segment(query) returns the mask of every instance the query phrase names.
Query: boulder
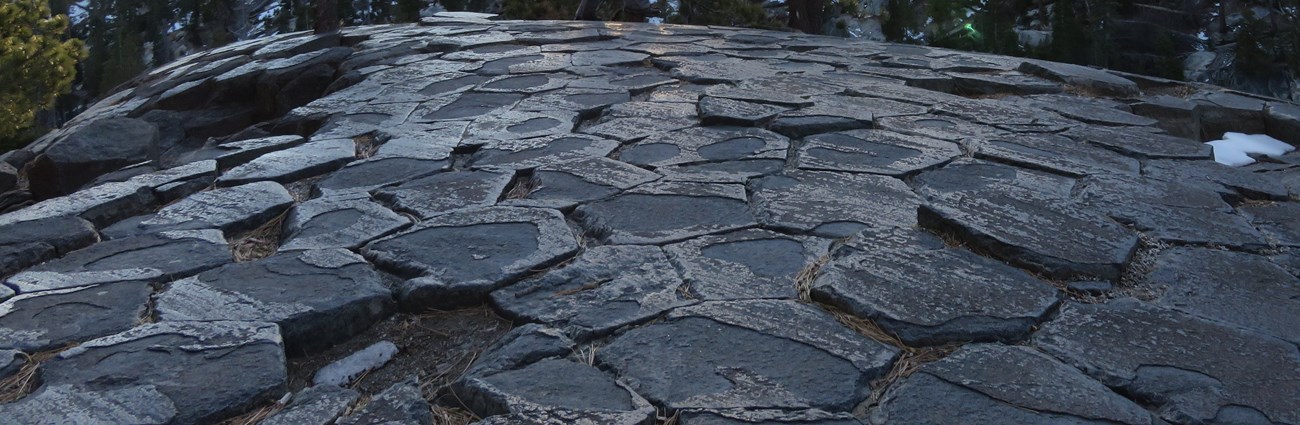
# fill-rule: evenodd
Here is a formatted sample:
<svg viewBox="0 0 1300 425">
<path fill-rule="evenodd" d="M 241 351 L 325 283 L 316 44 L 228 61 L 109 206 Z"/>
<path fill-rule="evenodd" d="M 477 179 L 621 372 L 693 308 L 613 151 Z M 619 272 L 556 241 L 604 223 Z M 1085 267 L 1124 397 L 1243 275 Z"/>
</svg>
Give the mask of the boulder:
<svg viewBox="0 0 1300 425">
<path fill-rule="evenodd" d="M 27 170 L 32 193 L 39 199 L 47 199 L 73 192 L 98 176 L 125 166 L 157 158 L 158 128 L 149 122 L 130 118 L 113 118 L 95 121 L 67 135 L 40 153 Z"/>
</svg>

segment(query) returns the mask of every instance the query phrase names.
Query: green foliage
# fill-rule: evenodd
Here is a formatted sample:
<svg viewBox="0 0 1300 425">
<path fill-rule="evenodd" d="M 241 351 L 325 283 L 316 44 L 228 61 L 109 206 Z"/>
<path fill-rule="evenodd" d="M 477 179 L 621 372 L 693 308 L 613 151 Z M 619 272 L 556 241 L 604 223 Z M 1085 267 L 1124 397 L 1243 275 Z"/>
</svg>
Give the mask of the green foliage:
<svg viewBox="0 0 1300 425">
<path fill-rule="evenodd" d="M 84 57 L 81 40 L 65 40 L 69 19 L 64 15 L 53 15 L 43 0 L 7 0 L 0 4 L 0 138 L 7 139 L 17 137 L 21 131 L 31 126 L 37 111 L 53 106 L 57 96 L 69 92 L 76 73 L 75 64 Z"/>
<path fill-rule="evenodd" d="M 502 15 L 511 19 L 539 19 L 552 20 L 573 19 L 579 0 L 506 0 L 503 6 Z"/>
<path fill-rule="evenodd" d="M 680 0 L 679 18 L 673 21 L 680 23 L 686 23 L 694 25 L 715 25 L 758 28 L 771 28 L 784 27 L 783 23 L 770 19 L 761 5 L 747 0 Z"/>
</svg>

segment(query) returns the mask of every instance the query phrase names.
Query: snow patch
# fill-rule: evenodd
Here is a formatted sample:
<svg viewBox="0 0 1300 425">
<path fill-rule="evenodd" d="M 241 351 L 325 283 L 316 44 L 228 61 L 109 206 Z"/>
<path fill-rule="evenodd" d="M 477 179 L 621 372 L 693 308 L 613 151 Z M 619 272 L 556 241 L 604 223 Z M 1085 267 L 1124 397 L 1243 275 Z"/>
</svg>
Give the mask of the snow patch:
<svg viewBox="0 0 1300 425">
<path fill-rule="evenodd" d="M 1248 134 L 1232 132 L 1226 132 L 1221 140 L 1205 142 L 1213 147 L 1214 158 L 1216 162 L 1235 167 L 1247 165 L 1256 162 L 1248 154 L 1257 154 L 1271 156 L 1279 156 L 1296 149 L 1293 146 L 1267 135 L 1259 134 Z"/>
<path fill-rule="evenodd" d="M 379 368 L 386 364 L 398 351 L 398 347 L 390 341 L 380 341 L 366 348 L 325 366 L 318 370 L 313 379 L 315 385 L 329 384 L 327 385 L 345 386 L 365 372 Z"/>
</svg>

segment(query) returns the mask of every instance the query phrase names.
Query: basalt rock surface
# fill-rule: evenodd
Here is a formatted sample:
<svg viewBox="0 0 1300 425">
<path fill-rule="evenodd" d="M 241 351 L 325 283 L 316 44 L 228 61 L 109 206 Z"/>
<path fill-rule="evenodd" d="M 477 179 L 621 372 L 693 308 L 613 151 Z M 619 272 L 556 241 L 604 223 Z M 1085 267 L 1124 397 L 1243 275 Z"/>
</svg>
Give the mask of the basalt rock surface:
<svg viewBox="0 0 1300 425">
<path fill-rule="evenodd" d="M 1289 154 L 1237 169 L 1217 164 L 1202 139 L 1226 131 L 1261 131 L 1296 144 L 1298 106 L 1200 85 L 1178 87 L 1099 69 L 929 48 L 731 28 L 551 21 L 521 22 L 454 13 L 407 25 L 348 28 L 335 35 L 286 34 L 198 53 L 149 72 L 27 149 L 0 156 L 0 419 L 1 423 L 207 423 L 266 416 L 266 423 L 426 423 L 473 415 L 482 424 L 1125 424 L 1300 424 L 1300 214 L 1300 155 Z M 401 345 L 347 388 L 308 385 L 313 370 L 382 339 Z M 518 327 L 481 333 L 438 330 L 470 310 Z"/>
</svg>

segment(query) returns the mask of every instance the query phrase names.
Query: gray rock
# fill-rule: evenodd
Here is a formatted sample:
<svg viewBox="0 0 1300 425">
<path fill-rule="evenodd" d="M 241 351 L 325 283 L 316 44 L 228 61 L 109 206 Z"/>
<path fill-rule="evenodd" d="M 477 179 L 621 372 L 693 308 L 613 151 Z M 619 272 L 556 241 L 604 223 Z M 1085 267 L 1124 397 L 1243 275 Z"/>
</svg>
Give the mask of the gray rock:
<svg viewBox="0 0 1300 425">
<path fill-rule="evenodd" d="M 258 424 L 264 425 L 331 425 L 342 415 L 353 402 L 360 398 L 360 394 L 353 390 L 331 385 L 316 385 L 303 390 L 294 395 L 290 403 L 282 410 L 268 417 Z"/>
<path fill-rule="evenodd" d="M 1300 245 L 1300 223 L 1295 219 L 1300 211 L 1300 204 L 1287 202 L 1264 205 L 1247 205 L 1239 207 L 1239 211 L 1246 215 L 1252 225 L 1258 229 L 1269 238 L 1270 243 L 1295 247 Z"/>
<path fill-rule="evenodd" d="M 988 74 L 949 72 L 954 84 L 954 93 L 969 95 L 994 95 L 998 94 L 1021 95 L 1049 94 L 1062 92 L 1063 88 L 1061 84 L 1038 77 L 1016 73 L 998 74 Z"/>
<path fill-rule="evenodd" d="M 360 333 L 392 312 L 391 291 L 384 285 L 379 274 L 361 257 L 346 250 L 333 249 L 284 253 L 256 261 L 232 264 L 172 283 L 168 289 L 157 297 L 157 311 L 162 321 L 240 320 L 275 323 L 279 325 L 286 348 L 292 353 L 312 353 Z"/>
<path fill-rule="evenodd" d="M 9 377 L 16 373 L 27 364 L 27 360 L 23 353 L 17 350 L 0 350 L 0 379 L 4 379 Z"/>
<path fill-rule="evenodd" d="M 901 180 L 875 175 L 812 171 L 793 171 L 752 180 L 749 186 L 751 193 L 751 204 L 760 223 L 770 227 L 834 238 L 845 237 L 869 227 L 907 227 L 916 225 L 916 209 L 922 202 Z"/>
<path fill-rule="evenodd" d="M 452 99 L 441 106 L 427 110 L 417 109 L 416 113 L 419 119 L 425 121 L 458 120 L 470 119 L 481 116 L 487 116 L 501 111 L 513 105 L 523 98 L 524 94 L 510 93 L 468 93 Z"/>
<path fill-rule="evenodd" d="M 1201 125 L 1201 140 L 1213 140 L 1220 139 L 1224 133 L 1229 131 L 1250 134 L 1260 134 L 1266 132 L 1265 106 L 1267 102 L 1263 99 L 1226 91 L 1202 91 L 1193 95 L 1189 100 L 1196 103 Z"/>
<path fill-rule="evenodd" d="M 1251 225 L 1246 218 L 1236 214 L 1234 210 L 1213 187 L 1193 186 L 1196 182 L 1170 182 L 1148 178 L 1111 175 L 1113 176 L 1095 176 L 1085 180 L 1076 193 L 1077 198 L 1092 208 L 1161 240 L 1182 244 L 1212 244 L 1251 249 L 1262 249 L 1269 246 L 1267 238 Z"/>
<path fill-rule="evenodd" d="M 562 357 L 571 353 L 575 345 L 574 341 L 567 337 L 560 330 L 533 323 L 514 328 L 495 342 L 464 374 L 468 377 L 481 377 L 509 370 L 518 369 L 545 358 Z"/>
<path fill-rule="evenodd" d="M 489 292 L 519 279 L 532 271 L 552 265 L 576 252 L 578 248 L 576 240 L 560 214 L 552 210 L 505 207 L 495 207 L 449 214 L 425 221 L 413 229 L 368 245 L 362 252 L 378 265 L 412 278 L 401 286 L 399 297 L 403 307 L 409 310 L 419 310 L 467 305 L 483 301 Z"/>
<path fill-rule="evenodd" d="M 1201 126 L 1196 104 L 1182 98 L 1165 95 L 1155 95 L 1141 98 L 1140 100 L 1129 105 L 1133 113 L 1139 115 L 1155 119 L 1156 126 L 1175 136 L 1192 139 L 1199 139 Z"/>
<path fill-rule="evenodd" d="M 927 202 L 917 212 L 917 220 L 924 227 L 952 235 L 973 247 L 1010 263 L 1053 278 L 1068 279 L 1075 277 L 1118 278 L 1138 244 L 1137 235 L 1093 210 L 1081 207 L 1067 198 L 1074 187 L 1074 180 L 1002 165 L 972 161 L 952 164 L 942 169 L 923 174 L 914 180 Z"/>
<path fill-rule="evenodd" d="M 568 209 L 582 203 L 608 197 L 641 184 L 657 180 L 660 176 L 647 170 L 605 158 L 591 159 L 539 167 L 530 175 L 521 179 L 517 178 L 500 205 L 556 208 L 561 209 Z"/>
<path fill-rule="evenodd" d="M 195 230 L 165 232 L 102 242 L 71 253 L 61 258 L 47 262 L 11 277 L 5 282 L 20 293 L 26 293 L 133 280 L 160 281 L 178 279 L 232 262 L 231 250 L 217 230 Z"/>
<path fill-rule="evenodd" d="M 294 147 L 265 154 L 247 163 L 235 167 L 225 172 L 218 180 L 218 186 L 234 186 L 247 183 L 267 180 L 283 183 L 287 183 L 337 170 L 356 158 L 356 147 L 352 140 L 344 139 L 313 141 Z"/>
<path fill-rule="evenodd" d="M 591 366 L 564 359 L 546 359 L 518 369 L 457 381 L 455 391 L 474 413 L 482 417 L 513 414 L 536 423 L 553 423 L 551 417 L 581 417 L 587 420 L 572 423 L 637 424 L 653 420 L 656 410 L 645 400 L 609 376 Z"/>
<path fill-rule="evenodd" d="M 43 366 L 42 380 L 46 388 L 67 387 L 69 402 L 58 409 L 75 412 L 95 409 L 103 405 L 100 395 L 116 391 L 132 396 L 115 404 L 139 415 L 142 409 L 153 417 L 164 410 L 168 400 L 175 407 L 174 421 L 180 423 L 210 422 L 239 413 L 265 402 L 273 400 L 285 393 L 287 378 L 283 350 L 275 324 L 252 322 L 215 321 L 211 322 L 170 322 L 143 325 L 122 333 L 88 341 L 75 348 L 65 351 Z M 18 403 L 50 403 L 38 397 L 32 396 Z M 142 386 L 153 387 L 153 391 L 139 391 Z M 150 402 L 141 404 L 141 397 Z"/>
<path fill-rule="evenodd" d="M 955 117 L 928 114 L 924 115 L 889 117 L 878 119 L 875 127 L 882 129 L 899 133 L 916 135 L 954 142 L 965 143 L 969 138 L 981 139 L 991 137 L 1008 137 L 1008 132 L 988 125 L 978 124 Z"/>
<path fill-rule="evenodd" d="M 1101 305 L 1067 304 L 1056 320 L 1046 324 L 1034 337 L 1034 345 L 1080 370 L 1109 387 L 1135 398 L 1149 401 L 1161 418 L 1174 423 L 1195 423 L 1233 414 L 1232 410 L 1251 409 L 1271 421 L 1283 423 L 1300 421 L 1300 399 L 1276 396 L 1300 391 L 1300 363 L 1293 344 L 1274 338 L 1225 326 L 1166 309 L 1145 305 L 1130 298 Z"/>
<path fill-rule="evenodd" d="M 1093 98 L 1059 95 L 1040 95 L 1029 97 L 1024 104 L 1049 110 L 1060 114 L 1065 117 L 1092 124 L 1108 126 L 1154 126 L 1160 122 L 1155 119 L 1134 114 L 1129 112 L 1127 107 Z"/>
<path fill-rule="evenodd" d="M 58 348 L 68 344 L 113 334 L 127 330 L 139 324 L 153 291 L 147 281 L 128 281 L 102 285 L 46 291 L 16 296 L 0 304 L 0 349 L 15 349 L 32 353 Z"/>
<path fill-rule="evenodd" d="M 419 383 L 413 378 L 406 381 L 397 383 L 386 389 L 375 396 L 363 407 L 354 413 L 338 420 L 337 425 L 391 424 L 412 425 L 433 425 L 432 411 L 428 403 L 424 398 L 421 392 Z"/>
<path fill-rule="evenodd" d="M 473 155 L 472 163 L 475 167 L 489 169 L 506 169 L 513 170 L 533 168 L 598 157 L 605 157 L 619 146 L 618 142 L 584 135 L 570 134 L 559 136 L 523 140 L 493 141 Z"/>
<path fill-rule="evenodd" d="M 13 166 L 6 163 L 0 163 L 0 192 L 7 192 L 16 188 L 18 180 L 18 170 Z"/>
<path fill-rule="evenodd" d="M 657 405 L 672 409 L 801 409 L 814 408 L 832 411 L 847 411 L 866 397 L 871 380 L 884 375 L 898 354 L 897 350 L 853 332 L 839 324 L 828 314 L 814 307 L 793 301 L 758 300 L 753 301 L 709 302 L 673 310 L 664 320 L 625 332 L 596 354 L 599 363 L 615 371 L 630 388 Z"/>
<path fill-rule="evenodd" d="M 866 231 L 841 248 L 812 284 L 812 295 L 815 300 L 840 307 L 852 314 L 872 321 L 910 346 L 943 344 L 966 341 L 1016 341 L 1024 338 L 1056 308 L 1060 297 L 1055 289 L 1025 272 L 965 250 L 945 247 L 937 237 L 909 228 Z"/>
<path fill-rule="evenodd" d="M 673 263 L 681 272 L 690 295 L 701 300 L 719 300 L 773 298 L 795 299 L 800 296 L 792 283 L 804 268 L 829 250 L 830 241 L 818 238 L 785 235 L 768 230 L 745 230 L 719 235 L 703 236 L 665 247 L 665 251 Z"/>
<path fill-rule="evenodd" d="M 353 163 L 331 174 L 317 183 L 316 188 L 323 193 L 368 191 L 422 177 L 449 169 L 451 164 L 446 161 L 442 161 L 395 157 L 380 157 Z"/>
<path fill-rule="evenodd" d="M 54 217 L 0 226 L 0 275 L 9 275 L 39 263 L 97 242 L 99 238 L 91 224 L 79 218 L 73 217 Z"/>
<path fill-rule="evenodd" d="M 170 202 L 210 185 L 216 173 L 216 161 L 199 161 L 190 164 L 130 178 L 126 181 L 106 183 L 65 196 L 45 200 L 20 210 L 0 215 L 0 225 L 4 225 L 59 216 L 78 216 L 98 226 L 106 226 L 128 217 L 144 213 L 158 203 Z"/>
<path fill-rule="evenodd" d="M 1283 269 L 1271 263 L 1266 257 L 1250 254 L 1199 248 L 1175 248 L 1161 252 L 1147 278 L 1149 283 L 1165 289 L 1158 304 L 1194 315 L 1246 328 L 1294 343 L 1300 342 L 1300 332 L 1290 311 L 1294 311 L 1300 301 L 1300 281 Z"/>
<path fill-rule="evenodd" d="M 1094 174 L 1111 173 L 1138 175 L 1141 169 L 1139 161 L 1104 148 L 1078 142 L 1062 136 L 1054 135 L 1036 135 L 1010 135 L 992 136 L 978 144 L 975 157 L 981 159 L 987 159 L 1027 168 L 1045 171 L 1077 177 L 1083 177 Z"/>
<path fill-rule="evenodd" d="M 370 195 L 364 192 L 327 195 L 301 203 L 293 207 L 285 218 L 280 251 L 338 248 L 355 249 L 371 241 L 394 233 L 406 227 L 411 223 L 409 219 L 386 208 L 371 199 Z"/>
<path fill-rule="evenodd" d="M 758 126 L 788 109 L 780 106 L 762 104 L 722 98 L 710 97 L 706 96 L 699 101 L 699 108 L 701 120 L 704 125 L 723 125 Z"/>
<path fill-rule="evenodd" d="M 107 238 L 116 239 L 144 234 L 181 230 L 216 229 L 226 234 L 236 234 L 253 229 L 281 214 L 294 203 L 294 198 L 282 185 L 272 182 L 258 182 L 198 193 L 163 208 L 154 214 L 132 218 L 105 228 L 102 233 Z"/>
<path fill-rule="evenodd" d="M 851 131 L 817 135 L 808 138 L 799 147 L 798 167 L 802 169 L 873 173 L 899 177 L 940 165 L 963 154 L 958 145 L 953 143 L 921 136 L 914 136 L 879 130 L 855 130 Z"/>
<path fill-rule="evenodd" d="M 992 126 L 1004 131 L 1020 133 L 1057 133 L 1079 125 L 1078 122 L 1065 118 L 1053 112 L 1028 106 L 1014 104 L 1008 99 L 964 99 L 960 101 L 950 101 L 936 104 L 931 111 L 936 114 L 956 117 L 987 126 Z"/>
<path fill-rule="evenodd" d="M 681 295 L 682 280 L 660 248 L 651 246 L 631 246 L 613 245 L 590 248 L 575 260 L 538 278 L 525 280 L 493 292 L 491 299 L 494 305 L 508 317 L 521 321 L 538 322 L 562 329 L 576 340 L 583 341 L 607 335 L 622 327 L 647 321 L 670 309 L 691 303 Z"/>
<path fill-rule="evenodd" d="M 44 199 L 71 193 L 100 175 L 122 167 L 152 159 L 157 157 L 158 130 L 152 123 L 125 117 L 99 120 L 79 128 L 47 148 L 34 159 L 27 170 L 32 192 L 37 198 Z"/>
<path fill-rule="evenodd" d="M 294 147 L 302 144 L 307 140 L 300 136 L 275 136 L 269 137 L 228 142 L 218 145 L 217 149 L 222 152 L 216 159 L 218 168 L 225 170 L 247 163 L 265 154 Z"/>
<path fill-rule="evenodd" d="M 1300 145 L 1300 110 L 1300 106 L 1293 103 L 1279 102 L 1269 102 L 1266 107 L 1265 112 L 1266 129 L 1268 134 L 1293 145 Z"/>
<path fill-rule="evenodd" d="M 179 413 L 174 403 L 154 385 L 122 386 L 102 390 L 88 391 L 70 384 L 46 386 L 26 398 L 16 402 L 0 405 L 0 411 L 9 423 L 27 425 L 50 425 L 63 424 L 110 425 L 127 423 L 145 425 L 158 425 L 174 423 Z"/>
<path fill-rule="evenodd" d="M 1267 174 L 1257 173 L 1247 168 L 1231 167 L 1209 160 L 1192 161 L 1172 160 L 1147 160 L 1143 165 L 1143 175 L 1159 180 L 1212 190 L 1234 203 L 1247 199 L 1284 201 L 1289 200 L 1292 192 L 1284 182 Z"/>
<path fill-rule="evenodd" d="M 578 120 L 577 112 L 559 111 L 533 112 L 508 111 L 501 113 L 477 118 L 469 126 L 464 137 L 465 140 L 477 143 L 487 140 L 509 140 L 562 135 L 574 131 Z"/>
<path fill-rule="evenodd" d="M 408 212 L 421 218 L 426 219 L 450 213 L 494 205 L 504 193 L 512 178 L 511 174 L 483 171 L 453 171 L 436 174 L 407 182 L 398 186 L 377 190 L 374 198 L 391 206 L 400 211 Z"/>
<path fill-rule="evenodd" d="M 1052 79 L 1105 94 L 1120 97 L 1137 95 L 1139 91 L 1137 84 L 1132 81 L 1109 73 L 1105 71 L 1078 65 L 1040 61 L 1024 61 L 1017 70 L 1030 74 Z"/>
<path fill-rule="evenodd" d="M 399 351 L 398 347 L 390 341 L 383 340 L 355 352 L 343 358 L 330 363 L 317 370 L 313 378 L 313 385 L 325 385 L 346 386 L 371 371 L 379 369 L 388 363 Z"/>
<path fill-rule="evenodd" d="M 807 410 L 799 411 L 730 409 L 717 411 L 701 410 L 684 410 L 679 419 L 682 425 L 739 425 L 760 423 L 765 424 L 834 425 L 862 425 L 863 423 L 851 415 L 843 413 L 834 414 L 819 410 Z"/>
<path fill-rule="evenodd" d="M 637 187 L 610 198 L 580 206 L 574 211 L 582 227 L 590 235 L 614 244 L 657 244 L 674 242 L 696 236 L 733 230 L 754 226 L 755 222 L 745 202 L 744 189 L 741 185 L 688 183 L 655 183 Z"/>
</svg>

